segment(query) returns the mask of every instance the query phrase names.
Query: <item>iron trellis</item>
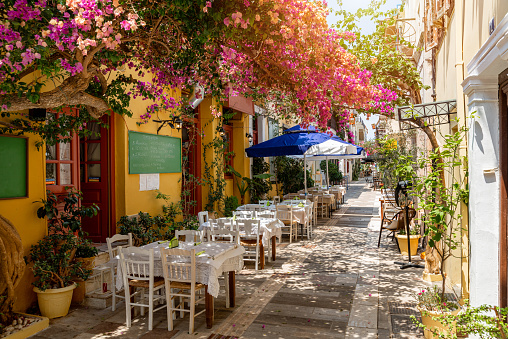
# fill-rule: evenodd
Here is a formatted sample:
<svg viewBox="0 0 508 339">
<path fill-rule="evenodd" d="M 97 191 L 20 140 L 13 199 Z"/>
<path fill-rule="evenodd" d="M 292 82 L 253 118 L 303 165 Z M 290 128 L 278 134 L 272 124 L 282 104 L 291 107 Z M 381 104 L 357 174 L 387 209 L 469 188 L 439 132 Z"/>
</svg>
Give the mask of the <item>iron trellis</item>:
<svg viewBox="0 0 508 339">
<path fill-rule="evenodd" d="M 398 108 L 398 116 L 401 130 L 409 130 L 417 127 L 409 123 L 412 119 L 419 118 L 424 120 L 428 126 L 435 126 L 450 123 L 450 115 L 457 113 L 457 105 L 456 100 L 449 100 L 447 101 L 442 101 L 401 107 Z"/>
</svg>

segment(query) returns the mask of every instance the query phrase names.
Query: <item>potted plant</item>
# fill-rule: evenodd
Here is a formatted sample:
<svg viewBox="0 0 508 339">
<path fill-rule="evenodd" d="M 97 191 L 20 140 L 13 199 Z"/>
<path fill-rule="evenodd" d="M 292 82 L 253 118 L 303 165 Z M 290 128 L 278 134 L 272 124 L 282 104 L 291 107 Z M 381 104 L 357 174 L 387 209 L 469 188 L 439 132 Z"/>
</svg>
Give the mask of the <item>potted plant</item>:
<svg viewBox="0 0 508 339">
<path fill-rule="evenodd" d="M 423 290 L 416 295 L 417 307 L 421 314 L 421 324 L 418 325 L 423 328 L 425 338 L 435 338 L 444 337 L 448 335 L 456 335 L 456 322 L 453 321 L 449 322 L 445 321 L 451 316 L 454 316 L 458 314 L 461 308 L 457 303 L 450 300 L 447 297 L 437 286 L 435 286 L 429 291 Z M 414 317 L 412 321 L 416 321 Z"/>
<path fill-rule="evenodd" d="M 410 233 L 409 237 L 411 252 L 411 257 L 417 254 L 419 240 L 421 236 L 419 232 L 420 231 L 418 225 L 414 225 L 414 226 L 410 228 Z M 406 229 L 400 229 L 397 235 L 395 235 L 397 239 L 400 250 L 402 255 L 408 255 L 407 238 Z"/>
<path fill-rule="evenodd" d="M 43 206 L 38 209 L 37 214 L 40 218 L 48 218 L 48 235 L 31 247 L 29 262 L 33 263 L 31 268 L 36 279 L 33 285 L 38 297 L 39 307 L 43 316 L 50 318 L 65 316 L 68 312 L 72 298 L 73 291 L 76 287 L 75 279 L 87 280 L 92 271 L 82 267 L 82 263 L 75 260 L 77 249 L 85 241 L 79 236 L 84 234 L 81 228 L 81 216 L 96 216 L 98 208 L 94 205 L 89 207 L 79 206 L 81 196 L 79 191 L 70 190 L 62 201 L 49 191 L 46 200 L 41 200 Z M 63 203 L 63 212 L 57 208 Z"/>
<path fill-rule="evenodd" d="M 469 335 L 475 335 L 480 338 L 484 339 L 491 338 L 501 338 L 506 339 L 508 336 L 508 326 L 507 322 L 508 308 L 501 308 L 497 306 L 487 305 L 483 305 L 476 307 L 469 306 L 468 300 L 465 300 L 464 306 L 458 314 L 447 314 L 435 319 L 446 327 L 454 329 L 448 333 L 439 334 L 441 337 L 446 338 L 456 339 L 460 337 L 466 337 Z M 419 326 L 425 328 L 423 324 Z"/>
<path fill-rule="evenodd" d="M 95 247 L 90 240 L 86 239 L 82 239 L 82 241 L 78 244 L 77 249 L 75 255 L 75 260 L 82 263 L 81 265 L 83 269 L 92 270 L 95 266 L 95 259 L 98 253 L 98 248 Z"/>
<path fill-rule="evenodd" d="M 248 178 L 243 176 L 238 172 L 228 165 L 228 171 L 233 174 L 234 174 L 237 187 L 239 191 L 241 199 L 240 204 L 244 206 L 245 200 L 245 196 L 250 187 L 254 185 L 263 185 L 256 181 L 254 179 L 262 179 L 262 180 L 270 178 L 273 175 L 265 173 L 253 175 L 253 179 Z"/>
<path fill-rule="evenodd" d="M 459 154 L 459 148 L 467 131 L 467 127 L 461 127 L 458 131 L 450 135 L 443 135 L 444 143 L 440 149 L 435 150 L 415 163 L 410 156 L 401 156 L 402 163 L 397 168 L 395 174 L 406 178 L 413 182 L 413 188 L 411 194 L 418 198 L 418 208 L 426 213 L 422 221 L 426 227 L 425 236 L 429 237 L 425 254 L 425 267 L 423 279 L 433 281 L 437 275 L 442 279 L 442 285 L 439 291 L 434 289 L 431 294 L 421 294 L 430 300 L 434 300 L 436 305 L 443 305 L 447 304 L 445 293 L 447 275 L 445 271 L 445 264 L 448 259 L 453 256 L 453 252 L 460 246 L 460 240 L 456 232 L 461 229 L 462 216 L 460 212 L 463 203 L 467 205 L 469 192 L 466 184 L 467 172 L 467 159 Z M 422 322 L 426 319 L 424 313 L 438 312 L 444 315 L 453 312 L 448 308 L 444 309 L 432 309 L 432 303 L 421 304 Z M 426 175 L 416 176 L 415 166 L 422 170 L 431 169 Z M 431 328 L 435 324 L 423 324 Z M 432 319 L 436 318 L 436 314 L 430 314 Z M 451 328 L 448 332 L 452 332 Z"/>
</svg>

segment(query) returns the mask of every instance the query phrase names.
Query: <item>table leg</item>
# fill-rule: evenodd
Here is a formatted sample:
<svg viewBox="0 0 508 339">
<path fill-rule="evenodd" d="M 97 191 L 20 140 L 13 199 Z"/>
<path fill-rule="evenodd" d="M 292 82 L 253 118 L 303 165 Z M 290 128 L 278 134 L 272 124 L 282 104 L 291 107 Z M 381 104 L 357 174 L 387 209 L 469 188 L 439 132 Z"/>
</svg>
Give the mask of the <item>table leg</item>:
<svg viewBox="0 0 508 339">
<path fill-rule="evenodd" d="M 274 235 L 271 239 L 272 243 L 272 260 L 275 261 L 276 259 L 276 238 Z"/>
<path fill-rule="evenodd" d="M 206 327 L 208 328 L 212 328 L 214 321 L 214 300 L 213 296 L 208 293 L 208 289 L 206 285 L 205 287 L 205 306 L 206 312 L 205 310 L 206 318 Z"/>
<path fill-rule="evenodd" d="M 235 271 L 229 271 L 229 297 L 230 307 L 235 307 L 236 286 L 235 281 Z"/>
<path fill-rule="evenodd" d="M 260 243 L 260 262 L 261 270 L 265 269 L 264 268 L 265 263 L 264 248 L 262 241 Z"/>
</svg>

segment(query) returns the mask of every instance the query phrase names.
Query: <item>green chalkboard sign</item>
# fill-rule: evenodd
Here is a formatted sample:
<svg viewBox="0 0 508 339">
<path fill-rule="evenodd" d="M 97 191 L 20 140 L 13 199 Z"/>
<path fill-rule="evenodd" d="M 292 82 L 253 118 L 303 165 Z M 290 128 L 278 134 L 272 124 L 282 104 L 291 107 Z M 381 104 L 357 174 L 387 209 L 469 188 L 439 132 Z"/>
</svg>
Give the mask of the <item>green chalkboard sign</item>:
<svg viewBox="0 0 508 339">
<path fill-rule="evenodd" d="M 7 135 L 0 135 L 0 199 L 17 198 L 28 197 L 28 151 L 27 147 L 28 143 L 28 139 L 24 137 L 18 137 Z"/>
<path fill-rule="evenodd" d="M 177 173 L 181 172 L 181 139 L 173 137 L 137 132 L 129 131 L 129 174 L 166 173 Z"/>
</svg>

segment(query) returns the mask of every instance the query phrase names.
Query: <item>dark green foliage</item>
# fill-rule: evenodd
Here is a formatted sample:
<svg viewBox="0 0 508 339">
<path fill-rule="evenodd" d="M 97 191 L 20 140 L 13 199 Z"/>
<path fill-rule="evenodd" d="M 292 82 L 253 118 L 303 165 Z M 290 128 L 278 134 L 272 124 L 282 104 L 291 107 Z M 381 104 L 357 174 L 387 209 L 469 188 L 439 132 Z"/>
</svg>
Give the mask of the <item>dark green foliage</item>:
<svg viewBox="0 0 508 339">
<path fill-rule="evenodd" d="M 47 289 L 58 288 L 62 288 L 71 285 L 75 277 L 86 280 L 93 271 L 81 269 L 81 263 L 73 261 L 79 241 L 79 239 L 71 233 L 62 234 L 60 233 L 55 233 L 46 236 L 35 245 L 32 245 L 29 259 L 33 264 L 32 270 L 36 280 L 33 285 L 43 291 Z"/>
<path fill-rule="evenodd" d="M 271 182 L 267 179 L 258 178 L 254 177 L 253 180 L 253 184 L 250 190 L 251 195 L 250 197 L 251 203 L 256 203 L 260 200 L 267 194 L 271 191 Z M 252 171 L 253 175 L 262 174 L 267 173 L 270 169 L 270 165 L 261 158 L 254 158 L 253 160 Z"/>
<path fill-rule="evenodd" d="M 134 217 L 122 216 L 117 224 L 120 228 L 120 234 L 125 234 L 132 233 L 136 245 L 143 245 L 162 239 L 163 230 L 165 226 L 164 219 L 159 215 L 153 217 L 148 213 L 144 213 L 140 211 L 138 215 L 140 217 Z"/>
<path fill-rule="evenodd" d="M 85 239 L 78 245 L 75 256 L 77 258 L 86 258 L 95 257 L 98 253 L 98 248 L 94 246 L 93 246 L 91 241 L 87 239 Z"/>
<path fill-rule="evenodd" d="M 329 179 L 332 184 L 336 182 L 338 183 L 338 182 L 342 180 L 343 176 L 342 172 L 340 171 L 338 166 L 333 162 L 329 161 L 328 167 L 329 173 Z M 320 166 L 321 170 L 324 175 L 326 175 L 326 161 L 321 161 Z"/>
<path fill-rule="evenodd" d="M 230 196 L 225 199 L 225 207 L 224 216 L 226 217 L 230 217 L 232 216 L 232 212 L 236 210 L 237 209 L 239 205 L 238 198 L 235 196 Z"/>
<path fill-rule="evenodd" d="M 32 268 L 36 281 L 32 284 L 42 290 L 50 288 L 61 288 L 71 285 L 73 279 L 78 278 L 86 280 L 93 271 L 82 269 L 81 264 L 73 260 L 78 255 L 94 256 L 97 252 L 88 240 L 84 239 L 86 234 L 81 227 L 81 221 L 83 217 L 92 217 L 97 214 L 98 208 L 95 204 L 88 207 L 80 206 L 81 192 L 71 189 L 62 200 L 48 190 L 47 198 L 40 201 L 43 205 L 37 211 L 38 218 L 48 218 L 48 235 L 31 247 L 30 255 L 28 260 L 34 264 Z M 63 210 L 57 208 L 63 204 Z"/>
<path fill-rule="evenodd" d="M 277 180 L 282 186 L 282 194 L 294 193 L 304 188 L 303 160 L 299 160 L 283 156 L 278 156 L 280 157 L 275 157 L 276 174 Z M 311 178 L 310 171 L 307 170 L 307 187 L 311 187 L 314 186 L 314 180 Z"/>
<path fill-rule="evenodd" d="M 163 199 L 166 203 L 162 208 L 162 214 L 152 216 L 148 213 L 139 212 L 138 217 L 122 216 L 117 223 L 120 229 L 120 234 L 125 234 L 132 233 L 137 246 L 138 245 L 143 245 L 160 240 L 167 240 L 173 238 L 175 230 L 190 229 L 196 229 L 199 227 L 197 217 L 195 216 L 188 216 L 181 221 L 177 221 L 182 215 L 182 210 L 181 201 L 175 203 L 170 201 L 170 196 L 157 191 L 156 199 Z"/>
</svg>

